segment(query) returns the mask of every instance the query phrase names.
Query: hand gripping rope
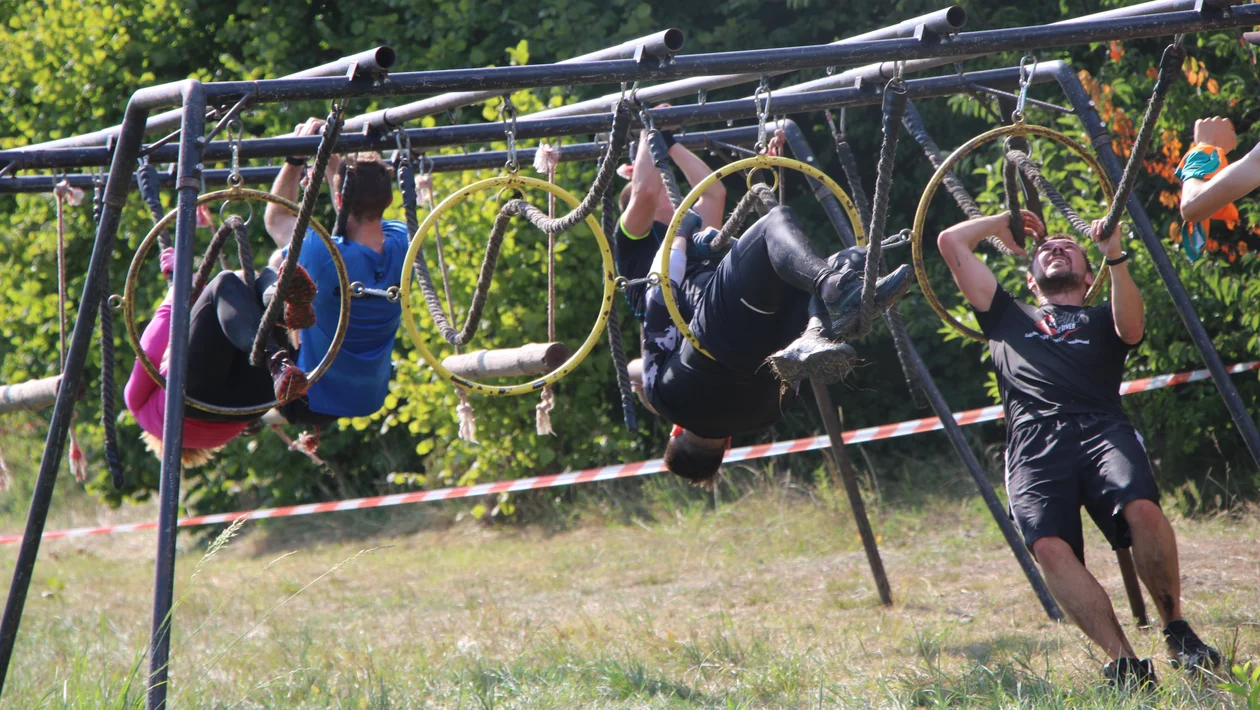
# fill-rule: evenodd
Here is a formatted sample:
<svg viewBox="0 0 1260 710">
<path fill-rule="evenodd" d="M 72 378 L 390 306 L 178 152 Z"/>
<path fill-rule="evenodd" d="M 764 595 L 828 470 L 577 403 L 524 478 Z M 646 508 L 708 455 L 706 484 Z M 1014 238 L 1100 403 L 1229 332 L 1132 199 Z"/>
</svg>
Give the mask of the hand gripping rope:
<svg viewBox="0 0 1260 710">
<path fill-rule="evenodd" d="M 941 303 L 928 280 L 924 262 L 923 236 L 928 210 L 932 200 L 945 178 L 957 164 L 981 146 L 999 140 L 1014 136 L 1025 137 L 1033 136 L 1047 139 L 1062 145 L 1086 163 L 1089 171 L 1095 176 L 1108 202 L 1112 201 L 1114 192 L 1106 173 L 1091 152 L 1066 134 L 1053 129 L 1026 123 L 1015 123 L 993 129 L 973 138 L 961 146 L 940 163 L 926 187 L 918 205 L 911 237 L 913 253 L 913 261 L 921 290 L 929 304 L 945 323 L 963 335 L 985 343 L 987 339 L 980 333 L 964 325 L 951 315 Z M 1108 269 L 1104 264 L 1085 301 L 1092 302 L 1106 285 Z"/>
<path fill-rule="evenodd" d="M 917 277 L 928 303 L 944 322 L 962 335 L 984 342 L 988 341 L 982 334 L 960 323 L 943 307 L 928 281 L 923 259 L 922 242 L 927 210 L 939 186 L 949 177 L 954 166 L 981 145 L 1003 138 L 1012 141 L 1034 136 L 1047 138 L 1062 145 L 1082 159 L 1099 182 L 1109 205 L 1102 234 L 1108 235 L 1117 227 L 1136 182 L 1140 163 L 1148 149 L 1168 92 L 1186 55 L 1180 37 L 1165 49 L 1160 61 L 1159 74 L 1118 188 L 1114 190 L 1106 173 L 1092 153 L 1070 137 L 1054 129 L 1023 123 L 1023 111 L 1031 70 L 1026 77 L 1021 64 L 1021 89 L 1011 125 L 991 130 L 970 140 L 941 162 L 933 161 L 937 169 L 925 189 L 916 212 L 912 237 L 913 258 Z M 1091 239 L 1089 224 L 1072 210 L 1063 196 L 1044 179 L 1035 163 L 1023 151 L 1009 150 L 1005 153 L 1004 181 L 1009 203 L 1014 201 L 1013 180 L 1005 173 L 1013 171 L 1027 177 L 1085 239 Z M 1104 264 L 1085 299 L 1087 303 L 1094 301 L 1106 286 L 1110 269 Z M 1012 214 L 1012 231 L 1022 227 L 1022 219 Z M 931 160 L 932 152 L 925 147 Z"/>
<path fill-rule="evenodd" d="M 250 357 L 253 367 L 266 367 L 266 344 L 282 315 L 290 284 L 298 264 L 302 246 L 318 199 L 325 172 L 343 123 L 345 102 L 336 102 L 330 111 L 297 216 L 286 257 L 280 268 L 274 296 L 264 312 Z M 340 348 L 345 334 L 343 326 L 348 326 L 350 288 L 346 281 L 345 269 L 340 257 L 340 251 L 330 239 L 325 239 L 328 249 L 338 267 L 342 307 L 337 333 L 324 359 L 330 365 Z M 344 234 L 345 221 L 349 212 L 346 193 L 350 191 L 349 184 L 351 171 L 347 170 L 343 186 L 342 209 L 338 212 L 336 234 Z M 235 178 L 229 177 L 229 185 L 238 188 L 240 184 L 238 155 L 239 139 L 233 146 L 233 171 Z M 321 364 L 316 371 L 321 376 L 324 369 Z M 308 382 L 313 384 L 315 378 L 308 377 Z"/>
<path fill-rule="evenodd" d="M 458 387 L 493 396 L 514 396 L 537 391 L 554 383 L 577 367 L 594 347 L 607 321 L 615 293 L 615 268 L 608 239 L 592 213 L 610 186 L 615 172 L 615 156 L 624 150 L 630 117 L 627 103 L 623 101 L 615 108 L 608 152 L 587 195 L 580 201 L 566 190 L 546 181 L 517 175 L 515 155 L 515 109 L 505 111 L 505 130 L 508 140 L 508 174 L 473 183 L 450 195 L 431 212 L 413 236 L 405 263 L 412 264 L 431 318 L 446 341 L 453 345 L 464 345 L 470 340 L 480 322 L 488 298 L 500 248 L 512 216 L 522 216 L 543 232 L 564 232 L 585 220 L 595 236 L 603 262 L 603 298 L 595 326 L 583 344 L 568 360 L 551 372 L 530 382 L 514 385 L 495 385 L 479 382 L 454 374 L 434 355 L 417 327 L 410 301 L 411 279 L 403 278 L 401 289 L 403 321 L 421 356 L 440 376 Z M 570 205 L 573 210 L 560 218 L 551 218 L 522 199 L 510 200 L 502 205 L 492 227 L 467 318 L 460 332 L 454 329 L 444 313 L 421 251 L 424 239 L 444 213 L 478 193 L 495 188 L 502 194 L 510 190 L 527 188 L 538 189 L 554 195 Z"/>
<path fill-rule="evenodd" d="M 225 201 L 220 210 L 221 216 L 232 201 L 246 203 L 250 209 L 249 216 L 243 219 L 239 215 L 229 214 L 215 235 L 195 279 L 192 298 L 196 297 L 208 280 L 209 271 L 228 237 L 235 236 L 247 282 L 252 283 L 254 277 L 252 268 L 253 256 L 248 244 L 245 230 L 252 218 L 252 202 L 276 204 L 299 216 L 296 232 L 289 254 L 289 260 L 296 260 L 295 254 L 308 225 L 322 239 L 332 258 L 339 284 L 340 306 L 338 322 L 329 350 L 314 371 L 307 375 L 308 382 L 314 383 L 324 374 L 335 358 L 345 337 L 349 322 L 351 286 L 339 249 L 324 227 L 311 218 L 319 187 L 318 179 L 312 174 L 302 206 L 267 192 L 241 187 L 240 173 L 234 172 L 229 178 L 229 189 L 202 194 L 197 201 L 198 206 L 221 200 Z M 177 211 L 171 211 L 161 218 L 141 242 L 129 268 L 122 304 L 129 339 L 144 370 L 162 387 L 166 387 L 165 378 L 140 346 L 140 334 L 135 315 L 135 303 L 141 268 L 159 236 L 175 219 Z M 203 411 L 235 415 L 264 413 L 279 403 L 272 401 L 249 407 L 222 407 L 186 397 L 187 404 Z M 336 135 L 330 138 L 327 130 L 319 152 L 325 159 L 316 161 L 317 175 L 322 175 Z M 268 309 L 276 308 L 276 318 L 282 305 L 282 290 L 278 289 Z M 260 326 L 263 347 L 270 330 L 265 321 Z M 255 340 L 255 350 L 259 347 L 260 339 Z M 280 283 L 286 270 L 282 266 Z M 234 160 L 234 169 L 240 166 Z"/>
</svg>

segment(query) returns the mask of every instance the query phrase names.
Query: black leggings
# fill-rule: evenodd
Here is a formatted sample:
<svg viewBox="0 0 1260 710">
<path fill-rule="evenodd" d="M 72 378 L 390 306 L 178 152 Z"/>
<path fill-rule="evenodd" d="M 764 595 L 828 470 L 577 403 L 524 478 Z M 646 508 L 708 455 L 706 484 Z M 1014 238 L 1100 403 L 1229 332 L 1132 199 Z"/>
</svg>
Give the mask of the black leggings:
<svg viewBox="0 0 1260 710">
<path fill-rule="evenodd" d="M 237 274 L 229 271 L 220 272 L 204 289 L 192 307 L 190 327 L 189 354 L 186 389 L 188 396 L 220 407 L 248 407 L 263 404 L 274 399 L 273 383 L 268 369 L 250 366 L 249 356 L 262 314 L 262 291 L 275 280 L 275 271 L 266 268 L 259 276 L 255 289 L 251 290 Z M 207 421 L 248 421 L 260 415 L 230 415 L 206 412 L 190 406 L 186 411 L 189 418 Z"/>
<path fill-rule="evenodd" d="M 724 365 L 738 372 L 749 374 L 758 370 L 768 355 L 784 347 L 803 333 L 811 314 L 817 314 L 823 305 L 817 295 L 824 282 L 838 274 L 813 248 L 792 211 L 785 207 L 776 207 L 747 230 L 723 259 L 706 285 L 690 325 L 704 346 Z"/>
</svg>

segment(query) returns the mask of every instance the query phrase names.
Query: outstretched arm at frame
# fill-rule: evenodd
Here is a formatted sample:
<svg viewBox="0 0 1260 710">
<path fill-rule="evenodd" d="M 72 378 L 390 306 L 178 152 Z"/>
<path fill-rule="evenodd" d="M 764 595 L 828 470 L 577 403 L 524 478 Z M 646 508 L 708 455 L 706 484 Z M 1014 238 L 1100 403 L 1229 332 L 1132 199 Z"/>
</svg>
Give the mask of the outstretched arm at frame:
<svg viewBox="0 0 1260 710">
<path fill-rule="evenodd" d="M 1127 344 L 1134 345 L 1141 341 L 1144 333 L 1144 304 L 1141 294 L 1128 269 L 1127 260 L 1110 266 L 1111 292 L 1110 302 L 1117 335 Z M 1119 259 L 1123 253 L 1118 227 L 1106 240 L 1101 238 L 1104 219 L 1094 220 L 1091 226 L 1091 234 L 1105 258 L 1111 260 Z"/>
<path fill-rule="evenodd" d="M 1235 200 L 1245 196 L 1260 186 L 1260 144 L 1235 163 L 1222 167 L 1224 156 L 1234 149 L 1238 142 L 1231 122 L 1227 118 L 1215 117 L 1195 121 L 1194 145 L 1177 172 L 1183 181 L 1181 200 L 1181 216 L 1188 222 L 1203 222 Z M 1214 152 L 1212 148 L 1219 149 L 1219 156 Z"/>
<path fill-rule="evenodd" d="M 1002 214 L 970 220 L 955 225 L 941 232 L 937 240 L 939 249 L 959 288 L 970 305 L 980 312 L 988 311 L 997 289 L 996 277 L 985 263 L 976 256 L 975 251 L 980 242 L 989 237 L 996 236 L 1016 254 L 1027 256 L 1025 250 L 1016 243 L 1011 234 L 1009 214 Z M 1034 213 L 1023 209 L 1026 231 L 1033 233 L 1044 233 L 1044 227 Z"/>
</svg>

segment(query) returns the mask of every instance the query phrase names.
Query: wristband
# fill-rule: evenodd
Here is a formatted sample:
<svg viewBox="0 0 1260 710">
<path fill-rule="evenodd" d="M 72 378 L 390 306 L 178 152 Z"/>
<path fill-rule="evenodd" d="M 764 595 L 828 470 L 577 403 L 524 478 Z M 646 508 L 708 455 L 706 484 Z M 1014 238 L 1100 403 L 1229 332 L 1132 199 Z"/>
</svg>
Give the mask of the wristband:
<svg viewBox="0 0 1260 710">
<path fill-rule="evenodd" d="M 289 156 L 284 159 L 285 164 L 301 167 L 307 167 L 307 162 L 305 158 Z"/>
<path fill-rule="evenodd" d="M 667 148 L 672 147 L 675 143 L 673 132 L 671 131 L 660 130 L 658 132 L 661 136 Z"/>
<path fill-rule="evenodd" d="M 1119 265 L 1127 261 L 1129 257 L 1129 253 L 1126 251 L 1122 251 L 1120 256 L 1114 259 L 1108 258 L 1104 258 L 1104 263 L 1110 267 Z"/>
</svg>

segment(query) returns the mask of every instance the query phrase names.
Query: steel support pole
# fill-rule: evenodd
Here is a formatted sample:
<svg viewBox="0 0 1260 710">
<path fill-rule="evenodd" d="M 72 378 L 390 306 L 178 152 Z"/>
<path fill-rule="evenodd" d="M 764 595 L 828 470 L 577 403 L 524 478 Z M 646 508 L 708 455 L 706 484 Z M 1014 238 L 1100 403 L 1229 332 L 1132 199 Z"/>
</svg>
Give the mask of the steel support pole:
<svg viewBox="0 0 1260 710">
<path fill-rule="evenodd" d="M 1135 195 L 1130 197 L 1127 209 L 1138 233 L 1195 346 L 1198 350 L 1253 460 L 1260 467 L 1260 432 L 1218 354 L 1196 311 L 1190 298 L 1141 203 Z M 1114 182 L 1118 183 L 1123 172 L 1123 165 L 1111 146 L 1112 138 L 1097 112 L 1095 106 L 1075 73 L 1065 62 L 1055 74 L 1070 103 L 1074 106 L 1100 160 Z"/>
<path fill-rule="evenodd" d="M 968 470 L 993 518 L 998 525 L 1046 613 L 1052 620 L 1061 620 L 1064 616 L 1050 593 L 1036 565 L 987 478 L 983 468 L 966 440 L 949 407 L 936 385 L 926 365 L 911 343 L 904 352 L 910 357 L 913 370 L 930 405 L 941 421 L 944 431 Z M 822 205 L 845 247 L 854 246 L 855 240 L 846 215 L 834 195 L 812 178 L 807 178 L 814 195 Z M 781 120 L 778 125 L 784 129 L 788 145 L 798 160 L 817 166 L 817 160 L 803 133 L 792 120 Z M 885 318 L 899 317 L 885 313 Z"/>
<path fill-rule="evenodd" d="M 887 577 L 856 478 L 856 473 L 844 449 L 843 430 L 839 415 L 826 386 L 811 379 L 811 384 L 818 408 L 831 444 L 831 450 L 842 479 L 845 490 L 881 602 L 885 606 L 891 606 L 893 602 L 889 583 Z"/>
<path fill-rule="evenodd" d="M 101 300 L 101 283 L 104 272 L 108 267 L 131 173 L 131 167 L 143 136 L 143 126 L 149 110 L 132 102 L 127 109 L 128 120 L 121 134 L 120 146 L 126 144 L 134 146 L 131 156 L 123 156 L 121 149 L 113 160 L 109 184 L 114 190 L 107 189 L 104 210 L 99 224 L 69 349 L 66 359 L 35 486 L 0 628 L 0 693 L 2 693 L 29 588 L 77 394 L 80 388 Z"/>
<path fill-rule="evenodd" d="M 184 425 L 185 398 L 190 318 L 191 312 L 189 301 L 192 289 L 197 200 L 200 192 L 200 157 L 205 124 L 205 96 L 199 83 L 184 95 L 177 186 L 177 214 L 174 238 L 175 260 L 172 289 L 172 312 L 168 351 L 170 356 L 165 395 L 157 544 L 148 694 L 148 710 L 165 710 L 167 697 L 169 649 L 174 593 L 174 578 Z"/>
</svg>

